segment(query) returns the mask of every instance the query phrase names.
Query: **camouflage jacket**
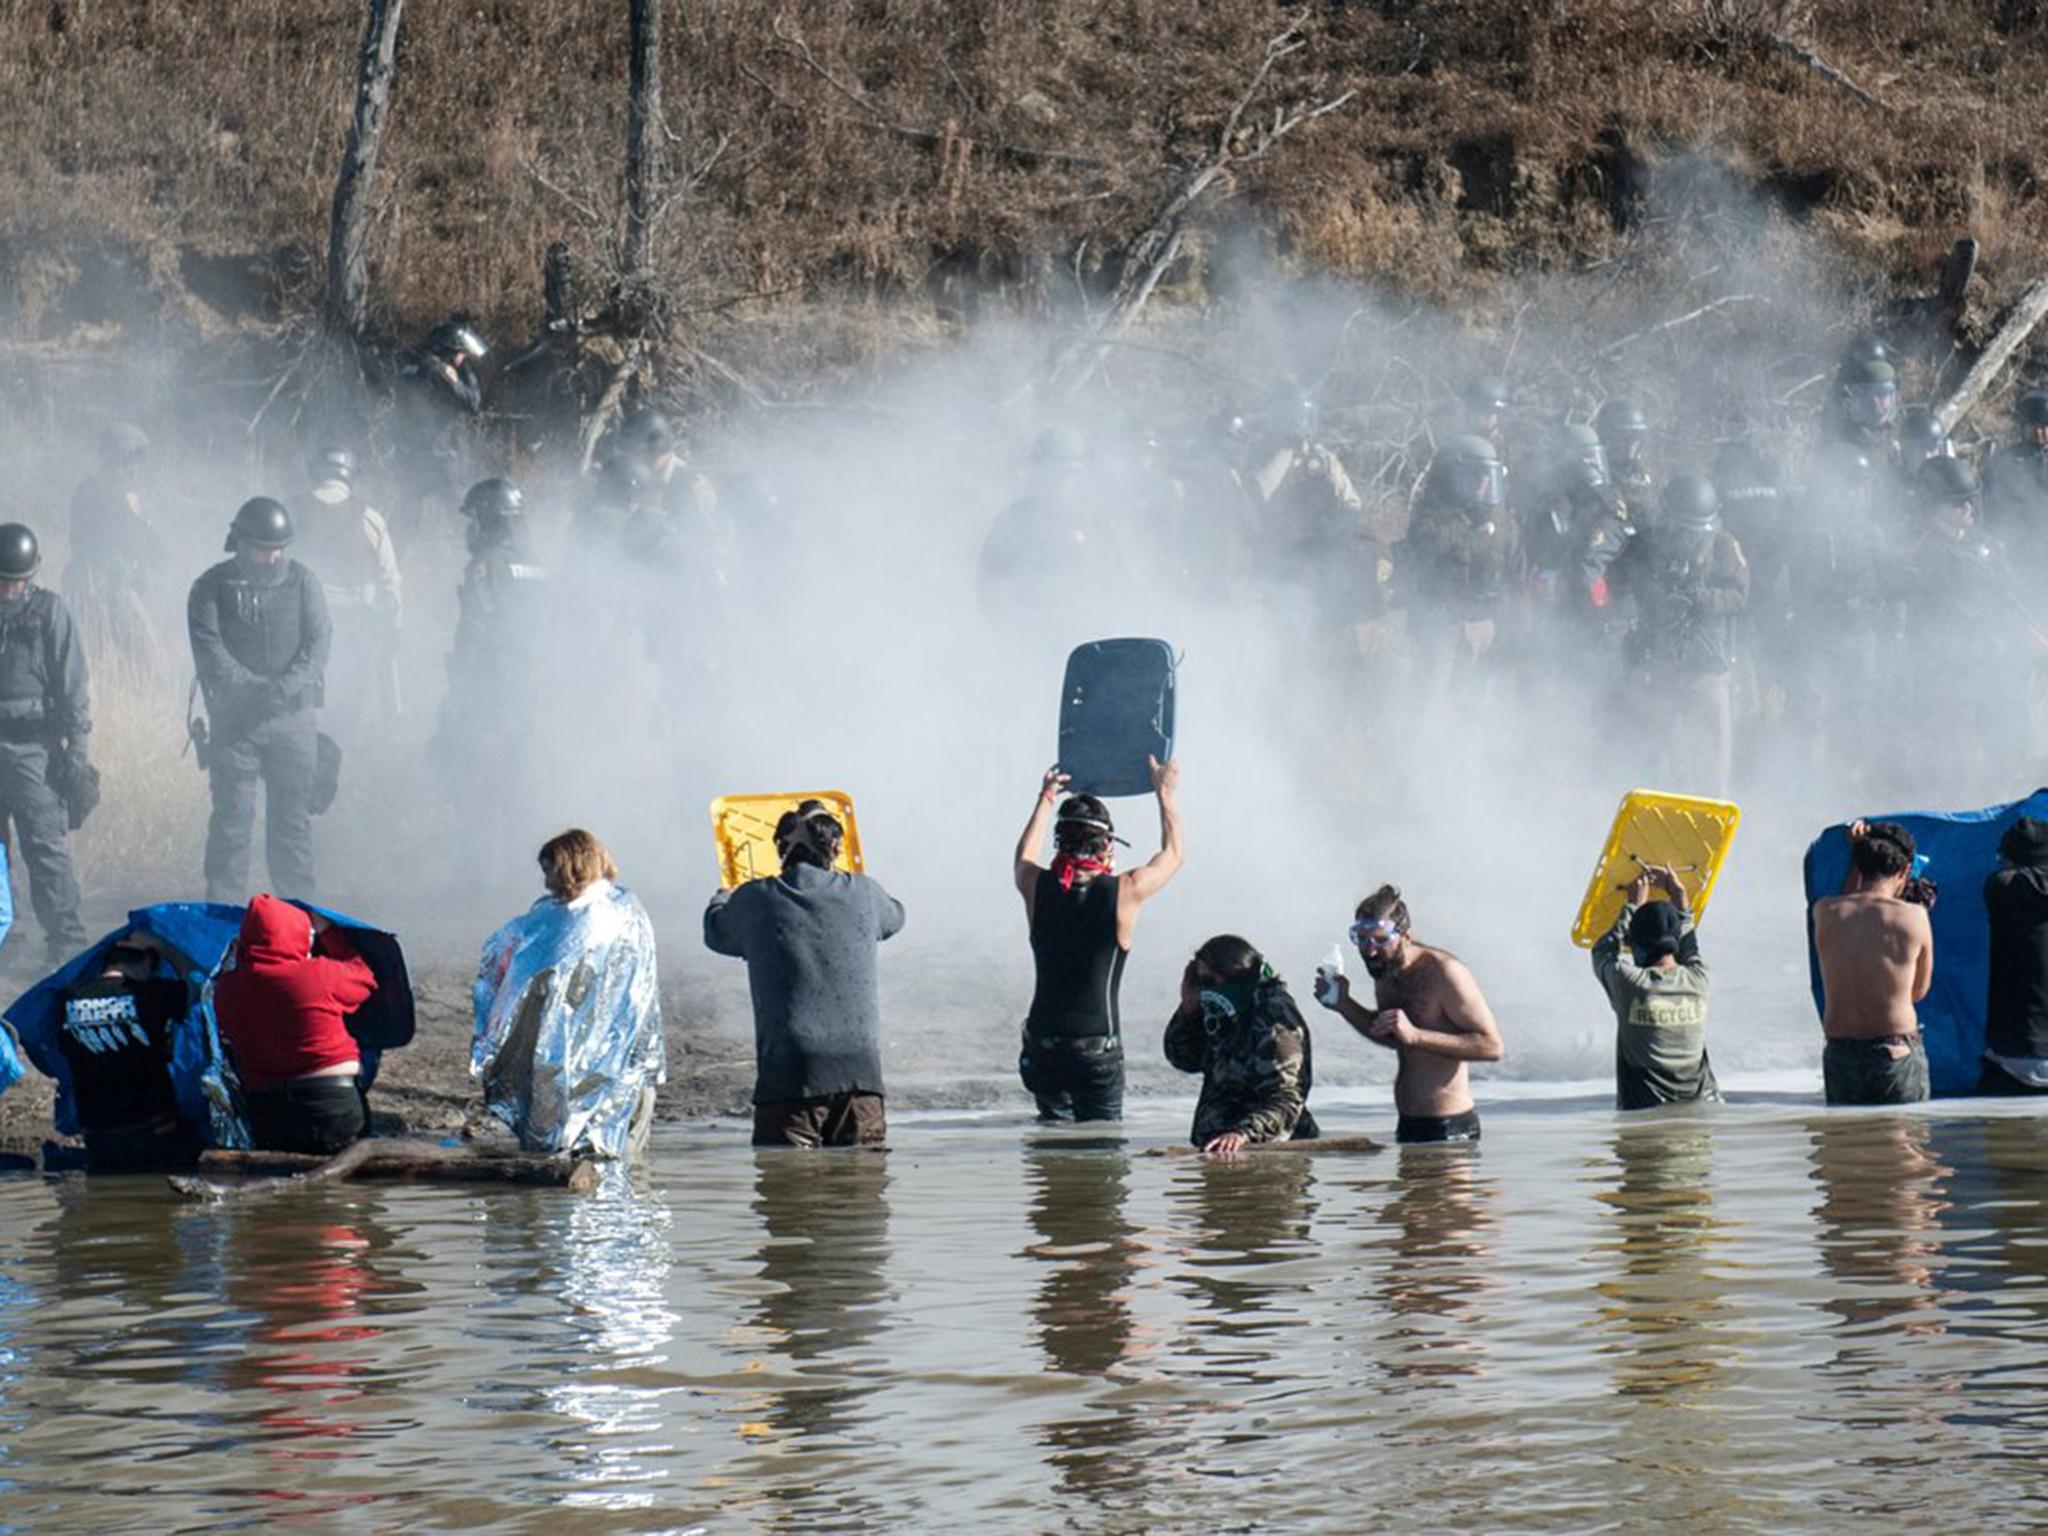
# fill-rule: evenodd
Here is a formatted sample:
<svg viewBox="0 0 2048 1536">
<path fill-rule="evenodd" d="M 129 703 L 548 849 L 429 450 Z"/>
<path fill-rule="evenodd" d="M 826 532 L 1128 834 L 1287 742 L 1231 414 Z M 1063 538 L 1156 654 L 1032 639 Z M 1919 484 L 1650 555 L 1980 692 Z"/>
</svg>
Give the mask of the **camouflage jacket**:
<svg viewBox="0 0 2048 1536">
<path fill-rule="evenodd" d="M 1190 1139 L 1197 1148 L 1225 1132 L 1238 1131 L 1254 1142 L 1313 1137 L 1317 1130 L 1304 1105 L 1312 1085 L 1312 1053 L 1308 1028 L 1282 982 L 1274 978 L 1259 987 L 1250 1016 L 1212 1025 L 1199 1013 L 1176 1012 L 1165 1030 L 1165 1055 L 1178 1070 L 1203 1073 L 1203 1082 Z"/>
</svg>

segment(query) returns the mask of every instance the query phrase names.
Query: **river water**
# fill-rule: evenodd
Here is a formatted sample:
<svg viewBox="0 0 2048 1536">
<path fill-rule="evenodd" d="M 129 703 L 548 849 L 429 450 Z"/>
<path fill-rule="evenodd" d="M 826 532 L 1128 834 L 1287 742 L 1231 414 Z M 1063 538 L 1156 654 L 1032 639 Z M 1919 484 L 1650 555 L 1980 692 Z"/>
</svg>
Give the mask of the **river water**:
<svg viewBox="0 0 2048 1536">
<path fill-rule="evenodd" d="M 1811 1094 L 1766 1081 L 1715 1110 L 1617 1117 L 1602 1085 L 1506 1085 L 1487 1100 L 1484 1146 L 1253 1157 L 1229 1164 L 1147 1154 L 1185 1132 L 1187 1101 L 1142 1102 L 1117 1139 L 1039 1130 L 1014 1114 L 898 1116 L 889 1153 L 754 1154 L 731 1123 L 662 1128 L 652 1169 L 593 1194 L 340 1185 L 239 1208 L 181 1203 L 155 1179 L 16 1178 L 0 1195 L 0 1528 L 144 1532 L 282 1524 L 317 1530 L 749 1531 L 1426 1529 L 1735 1531 L 2038 1528 L 2048 1433 L 2048 1123 L 2031 1104 L 1824 1112 Z M 1317 1096 L 1326 1134 L 1388 1132 L 1384 1090 Z"/>
</svg>

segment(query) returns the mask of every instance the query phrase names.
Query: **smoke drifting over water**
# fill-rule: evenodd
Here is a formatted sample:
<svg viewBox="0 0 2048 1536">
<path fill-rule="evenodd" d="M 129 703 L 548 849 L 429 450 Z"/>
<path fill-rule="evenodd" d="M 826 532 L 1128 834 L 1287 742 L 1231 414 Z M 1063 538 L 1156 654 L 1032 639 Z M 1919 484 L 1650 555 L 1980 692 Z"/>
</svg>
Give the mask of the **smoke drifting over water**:
<svg viewBox="0 0 2048 1536">
<path fill-rule="evenodd" d="M 1504 625 L 1492 667 L 1474 687 L 1437 697 L 1406 644 L 1402 609 L 1330 644 L 1305 587 L 1219 525 L 1246 505 L 1224 486 L 1283 434 L 1286 405 L 1310 396 L 1364 503 L 1344 557 L 1366 572 L 1400 534 L 1436 441 L 1459 430 L 1457 392 L 1477 374 L 1504 378 L 1513 494 L 1534 493 L 1555 468 L 1559 428 L 1626 392 L 1650 406 L 1657 475 L 1703 471 L 1738 430 L 1776 462 L 1788 518 L 1810 518 L 1831 489 L 1808 474 L 1842 344 L 1866 323 L 1785 227 L 1708 173 L 1666 178 L 1672 200 L 1620 268 L 1520 284 L 1479 316 L 1400 305 L 1240 254 L 1212 275 L 1218 302 L 1112 349 L 1087 393 L 1054 400 L 1033 383 L 1060 333 L 1027 326 L 985 331 L 822 402 L 755 411 L 685 438 L 734 525 L 719 584 L 655 576 L 594 544 L 572 521 L 593 490 L 553 462 L 509 464 L 480 442 L 478 469 L 528 483 L 536 550 L 554 577 L 536 737 L 522 752 L 429 754 L 463 559 L 459 518 L 445 506 L 405 532 L 404 719 L 353 727 L 341 800 L 316 830 L 324 899 L 396 925 L 425 950 L 459 958 L 534 889 L 532 849 L 572 822 L 604 836 L 656 918 L 666 978 L 725 1027 L 745 1027 L 740 975 L 701 952 L 695 914 L 716 883 L 705 805 L 721 792 L 836 787 L 855 795 L 871 872 L 907 903 L 910 923 L 883 963 L 892 1071 L 912 1075 L 1002 1059 L 1030 996 L 1029 957 L 1008 858 L 1053 748 L 1057 688 L 1067 650 L 1091 637 L 1156 634 L 1183 654 L 1179 743 L 1190 863 L 1142 921 L 1123 1001 L 1135 1058 L 1147 1058 L 1193 945 L 1224 929 L 1252 938 L 1306 998 L 1308 976 L 1364 892 L 1389 879 L 1406 890 L 1420 936 L 1463 954 L 1494 1000 L 1515 1076 L 1603 1072 L 1612 1025 L 1567 930 L 1616 798 L 1633 785 L 1711 794 L 1716 786 L 1659 779 L 1658 726 L 1674 705 L 1586 652 Z M 337 436 L 372 462 L 365 499 L 393 512 L 410 503 L 371 431 L 267 420 L 252 437 L 182 383 L 176 365 L 143 359 L 114 382 L 38 374 L 9 390 L 14 508 L 43 534 L 52 577 L 66 564 L 63 506 L 105 421 L 132 417 L 155 438 L 146 494 L 169 550 L 153 596 L 162 642 L 152 670 L 92 657 L 109 806 L 83 837 L 89 921 L 198 891 L 204 783 L 176 754 L 187 678 L 181 602 L 245 494 L 280 494 L 305 518 L 304 452 Z M 1904 721 L 1859 742 L 1816 735 L 1795 698 L 1778 716 L 1738 720 L 1733 790 L 1747 817 L 1704 938 L 1717 975 L 1715 1056 L 1736 1067 L 1808 1060 L 1818 1049 L 1805 995 L 1798 852 L 1823 823 L 1907 798 L 1951 806 L 2013 797 L 2033 786 L 2033 742 L 2025 730 L 1945 766 L 1885 761 Z M 1071 492 L 1113 536 L 1114 557 L 1054 549 L 991 617 L 976 572 L 991 525 L 1042 471 L 1029 449 L 1046 428 L 1074 428 L 1088 447 Z M 1325 1027 L 1324 1078 L 1384 1074 L 1386 1055 Z M 2029 667 L 2002 663 L 1956 681 L 2024 714 Z M 1156 845 L 1148 802 L 1115 804 L 1136 860 Z M 1937 376 L 1909 353 L 1902 364 L 1909 401 Z M 477 786 L 510 779 L 518 792 L 494 808 Z"/>
</svg>

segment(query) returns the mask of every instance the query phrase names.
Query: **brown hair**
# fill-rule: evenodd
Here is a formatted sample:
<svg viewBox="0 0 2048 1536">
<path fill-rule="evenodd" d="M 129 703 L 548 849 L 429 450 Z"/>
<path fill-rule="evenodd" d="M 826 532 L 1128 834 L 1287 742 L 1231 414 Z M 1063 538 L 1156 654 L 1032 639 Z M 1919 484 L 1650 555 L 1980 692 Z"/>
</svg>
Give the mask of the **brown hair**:
<svg viewBox="0 0 2048 1536">
<path fill-rule="evenodd" d="M 550 895 L 565 903 L 573 901 L 598 880 L 617 880 L 619 871 L 607 849 L 592 833 L 580 828 L 573 828 L 551 839 L 540 848 L 538 858 L 546 888 Z"/>
<path fill-rule="evenodd" d="M 1386 919 L 1392 922 L 1397 933 L 1405 935 L 1410 931 L 1410 914 L 1398 886 L 1388 884 L 1382 886 L 1360 901 L 1355 911 L 1355 918 L 1371 921 Z"/>
</svg>

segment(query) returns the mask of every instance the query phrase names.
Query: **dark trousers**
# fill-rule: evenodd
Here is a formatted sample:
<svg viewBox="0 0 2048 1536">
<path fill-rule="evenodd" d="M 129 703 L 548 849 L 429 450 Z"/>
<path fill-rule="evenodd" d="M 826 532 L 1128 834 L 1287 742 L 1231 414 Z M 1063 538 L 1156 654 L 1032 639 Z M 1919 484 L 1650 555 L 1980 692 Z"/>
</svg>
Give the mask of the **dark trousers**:
<svg viewBox="0 0 2048 1536">
<path fill-rule="evenodd" d="M 302 1078 L 254 1092 L 247 1097 L 248 1124 L 256 1149 L 333 1155 L 364 1135 L 367 1129 L 367 1110 L 363 1094 L 354 1076 Z"/>
<path fill-rule="evenodd" d="M 1025 1088 L 1034 1095 L 1040 1117 L 1049 1120 L 1070 1119 L 1076 1122 L 1118 1120 L 1122 1117 L 1126 1067 L 1119 1037 L 1110 1036 L 1065 1040 L 1034 1037 L 1027 1032 L 1019 1060 L 1019 1074 Z"/>
<path fill-rule="evenodd" d="M 1908 1041 L 1897 1036 L 1872 1039 L 1836 1039 L 1825 1042 L 1823 1057 L 1825 1099 L 1828 1104 L 1844 1106 L 1902 1104 L 1924 1101 L 1930 1097 L 1929 1070 L 1923 1042 L 1917 1034 Z M 1892 1054 L 1899 1045 L 1907 1047 L 1902 1054 Z"/>
<path fill-rule="evenodd" d="M 95 1173 L 148 1172 L 185 1169 L 195 1166 L 202 1146 L 196 1133 L 172 1117 L 167 1122 L 100 1129 L 87 1128 L 84 1133 L 88 1169 Z"/>
<path fill-rule="evenodd" d="M 224 730 L 210 748 L 211 818 L 204 860 L 208 900 L 238 904 L 250 897 L 249 868 L 259 778 L 265 797 L 266 856 L 271 891 L 284 896 L 309 896 L 314 890 L 310 805 L 317 758 L 314 713 L 310 708 L 293 710 L 231 733 Z"/>
<path fill-rule="evenodd" d="M 45 741 L 0 741 L 0 814 L 12 819 L 18 856 L 27 868 L 31 904 L 50 950 L 67 952 L 83 947 L 86 935 L 79 917 L 80 893 L 68 844 L 68 816 L 64 805 L 49 781 L 52 748 Z"/>
<path fill-rule="evenodd" d="M 2014 1077 L 1995 1062 L 1987 1058 L 1983 1061 L 1975 1093 L 1979 1095 L 2006 1096 L 2027 1096 L 2048 1094 L 2048 1087 L 2037 1087 Z"/>
<path fill-rule="evenodd" d="M 752 1142 L 757 1147 L 795 1147 L 806 1148 L 881 1145 L 887 1139 L 883 1097 L 878 1094 L 849 1092 L 808 1099 L 759 1102 L 755 1103 Z"/>
</svg>

